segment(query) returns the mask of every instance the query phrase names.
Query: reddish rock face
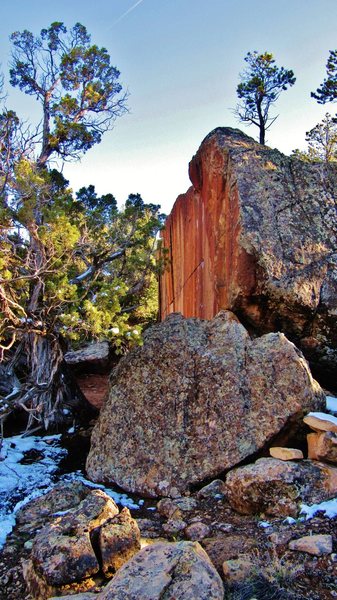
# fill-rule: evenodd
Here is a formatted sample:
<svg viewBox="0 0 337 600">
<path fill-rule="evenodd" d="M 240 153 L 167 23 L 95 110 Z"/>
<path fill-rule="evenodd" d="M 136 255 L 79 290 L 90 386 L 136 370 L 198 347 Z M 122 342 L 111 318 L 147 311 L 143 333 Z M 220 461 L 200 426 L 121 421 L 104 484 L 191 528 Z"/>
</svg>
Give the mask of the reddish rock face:
<svg viewBox="0 0 337 600">
<path fill-rule="evenodd" d="M 161 316 L 180 311 L 186 317 L 212 318 L 220 309 L 234 310 L 244 322 L 260 334 L 272 331 L 282 331 L 301 347 L 318 372 L 333 373 L 337 365 L 337 254 L 336 250 L 337 224 L 336 198 L 337 170 L 333 165 L 307 164 L 260 145 L 239 131 L 227 128 L 218 128 L 207 136 L 190 164 L 191 188 L 177 199 L 162 235 L 164 245 L 169 251 L 170 265 L 160 280 Z"/>
</svg>

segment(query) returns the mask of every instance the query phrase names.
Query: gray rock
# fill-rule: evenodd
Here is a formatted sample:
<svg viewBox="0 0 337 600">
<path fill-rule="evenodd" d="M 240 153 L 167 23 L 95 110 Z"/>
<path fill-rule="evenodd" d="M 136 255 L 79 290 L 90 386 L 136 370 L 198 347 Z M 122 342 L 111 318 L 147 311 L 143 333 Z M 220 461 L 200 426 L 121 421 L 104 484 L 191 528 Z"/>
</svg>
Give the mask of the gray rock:
<svg viewBox="0 0 337 600">
<path fill-rule="evenodd" d="M 334 497 L 337 493 L 337 469 L 316 461 L 304 460 L 300 462 L 284 461 L 273 458 L 261 458 L 253 464 L 235 469 L 226 476 L 226 495 L 232 507 L 241 514 L 253 514 L 262 513 L 272 516 L 297 516 L 300 502 L 311 504 L 318 503 Z"/>
<path fill-rule="evenodd" d="M 181 600 L 223 600 L 224 591 L 221 579 L 205 552 L 198 543 L 186 542 L 176 543 L 157 543 L 143 549 L 121 568 L 113 579 L 99 596 L 99 600 L 159 600 L 165 598 L 174 598 Z"/>
<path fill-rule="evenodd" d="M 325 397 L 318 384 L 312 379 L 307 363 L 296 347 L 281 334 L 273 333 L 252 340 L 232 312 L 222 312 L 212 320 L 185 319 L 179 314 L 170 315 L 164 322 L 147 330 L 143 345 L 124 357 L 112 374 L 110 394 L 93 431 L 87 466 L 88 475 L 93 481 L 114 482 L 126 490 L 148 496 L 171 496 L 177 499 L 194 485 L 219 475 L 264 447 L 267 442 L 282 431 L 285 438 L 302 426 L 302 417 L 305 412 L 324 406 Z"/>
</svg>

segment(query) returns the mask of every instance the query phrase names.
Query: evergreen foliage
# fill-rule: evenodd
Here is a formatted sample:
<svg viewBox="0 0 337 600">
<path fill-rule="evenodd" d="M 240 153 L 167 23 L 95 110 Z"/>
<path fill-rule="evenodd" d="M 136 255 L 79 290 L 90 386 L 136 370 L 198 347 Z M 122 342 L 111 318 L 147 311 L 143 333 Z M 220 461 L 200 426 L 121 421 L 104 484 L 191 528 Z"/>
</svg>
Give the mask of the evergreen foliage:
<svg viewBox="0 0 337 600">
<path fill-rule="evenodd" d="M 337 50 L 330 51 L 330 53 L 326 65 L 327 76 L 321 85 L 316 91 L 311 93 L 311 96 L 316 99 L 318 103 L 323 104 L 327 102 L 333 102 L 337 100 Z"/>
<path fill-rule="evenodd" d="M 293 155 L 302 160 L 309 162 L 322 162 L 329 163 L 337 161 L 337 125 L 335 119 L 333 119 L 329 113 L 326 113 L 324 119 L 309 131 L 306 134 L 306 140 L 308 143 L 308 151 L 302 151 L 298 150 L 293 151 Z"/>
<path fill-rule="evenodd" d="M 63 360 L 63 350 L 70 342 L 74 345 L 97 339 L 109 339 L 119 352 L 140 340 L 141 327 L 156 316 L 157 306 L 156 264 L 154 258 L 157 233 L 161 226 L 163 218 L 157 205 L 145 204 L 139 194 L 130 194 L 123 207 L 119 208 L 112 193 L 97 197 L 94 186 L 83 188 L 74 196 L 62 174 L 52 166 L 52 159 L 64 160 L 77 159 L 101 139 L 104 132 L 112 127 L 114 120 L 126 110 L 126 96 L 118 82 L 119 71 L 110 65 L 110 58 L 106 50 L 90 45 L 90 37 L 84 26 L 77 24 L 68 32 L 63 23 L 54 23 L 47 29 L 43 29 L 38 37 L 27 31 L 11 35 L 14 48 L 10 83 L 40 101 L 43 125 L 35 130 L 24 125 L 13 111 L 4 108 L 0 116 L 0 358 L 5 360 L 6 369 L 19 375 L 20 385 L 0 401 L 0 421 L 17 406 L 28 413 L 28 427 L 49 427 L 63 422 L 67 413 L 72 419 L 81 395 L 72 383 Z"/>
<path fill-rule="evenodd" d="M 241 81 L 237 88 L 237 92 L 238 98 L 242 101 L 238 104 L 235 112 L 240 121 L 256 125 L 259 129 L 259 140 L 261 144 L 265 144 L 265 133 L 275 121 L 277 117 L 269 117 L 270 106 L 275 103 L 281 92 L 287 89 L 295 83 L 296 79 L 292 70 L 287 70 L 283 67 L 278 67 L 276 64 L 272 54 L 267 52 L 260 54 L 256 51 L 247 53 L 245 60 L 249 67 L 240 75 Z"/>
</svg>

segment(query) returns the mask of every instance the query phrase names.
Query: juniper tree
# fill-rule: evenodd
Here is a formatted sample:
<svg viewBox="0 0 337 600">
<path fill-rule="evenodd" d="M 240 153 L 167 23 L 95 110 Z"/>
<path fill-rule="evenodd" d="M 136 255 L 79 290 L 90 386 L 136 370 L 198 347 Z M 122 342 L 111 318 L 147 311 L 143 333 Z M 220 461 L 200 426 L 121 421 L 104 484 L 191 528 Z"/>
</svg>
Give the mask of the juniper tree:
<svg viewBox="0 0 337 600">
<path fill-rule="evenodd" d="M 20 376 L 20 385 L 2 401 L 3 415 L 17 405 L 28 414 L 28 427 L 49 427 L 63 421 L 80 400 L 79 392 L 72 384 L 63 359 L 63 348 L 66 340 L 77 342 L 103 337 L 114 339 L 116 347 L 135 335 L 135 319 L 142 320 L 140 305 L 153 284 L 153 250 L 160 221 L 158 206 L 146 205 L 138 195 L 130 196 L 120 211 L 111 193 L 98 198 L 92 186 L 81 190 L 75 199 L 63 176 L 53 168 L 52 160 L 64 161 L 79 158 L 90 149 L 126 110 L 126 96 L 119 82 L 119 71 L 110 65 L 110 58 L 106 50 L 91 44 L 86 28 L 78 23 L 69 32 L 62 23 L 56 22 L 35 37 L 30 31 L 17 32 L 12 35 L 13 57 L 10 73 L 11 84 L 39 100 L 43 124 L 35 130 L 24 125 L 13 111 L 4 109 L 0 118 L 0 256 L 1 352 L 6 361 L 6 370 L 15 369 Z"/>
</svg>

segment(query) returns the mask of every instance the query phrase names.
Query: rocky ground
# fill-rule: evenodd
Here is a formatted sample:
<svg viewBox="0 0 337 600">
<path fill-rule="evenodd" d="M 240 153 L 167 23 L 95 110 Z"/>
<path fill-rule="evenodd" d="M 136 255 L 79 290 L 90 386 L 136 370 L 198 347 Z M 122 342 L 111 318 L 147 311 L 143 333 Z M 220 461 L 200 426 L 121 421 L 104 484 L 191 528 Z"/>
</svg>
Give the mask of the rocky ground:
<svg viewBox="0 0 337 600">
<path fill-rule="evenodd" d="M 151 543 L 159 539 L 174 541 L 187 539 L 200 541 L 225 583 L 225 599 L 248 600 L 287 599 L 330 600 L 337 597 L 337 517 L 330 519 L 320 514 L 309 520 L 295 520 L 291 524 L 280 518 L 265 519 L 265 515 L 253 516 L 243 516 L 233 511 L 222 494 L 214 493 L 207 497 L 201 497 L 197 492 L 191 496 L 175 500 L 161 500 L 155 510 L 148 510 L 154 506 L 145 503 L 143 510 L 131 511 L 139 526 L 142 536 Z M 0 557 L 0 598 L 4 600 L 30 599 L 22 574 L 22 561 L 29 558 L 32 545 L 32 531 L 21 525 L 14 528 Z M 320 556 L 289 549 L 289 542 L 302 536 L 328 534 L 332 536 L 333 543 L 332 552 Z M 95 591 L 101 590 L 99 579 Z"/>
</svg>

